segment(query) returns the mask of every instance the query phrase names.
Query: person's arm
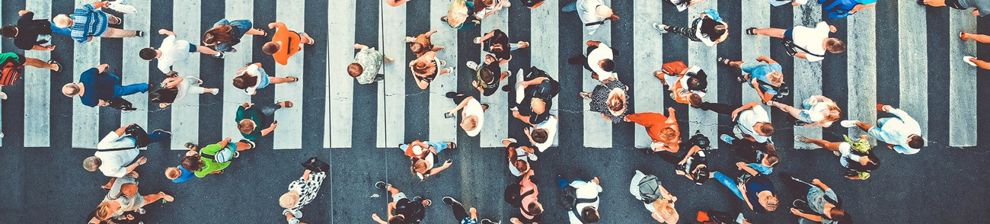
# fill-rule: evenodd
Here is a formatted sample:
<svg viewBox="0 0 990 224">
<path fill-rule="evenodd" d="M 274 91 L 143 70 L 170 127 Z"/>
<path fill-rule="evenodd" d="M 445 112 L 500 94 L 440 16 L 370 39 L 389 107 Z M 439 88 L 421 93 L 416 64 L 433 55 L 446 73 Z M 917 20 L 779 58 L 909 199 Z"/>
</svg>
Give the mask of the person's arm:
<svg viewBox="0 0 990 224">
<path fill-rule="evenodd" d="M 532 80 L 520 82 L 521 88 L 524 88 L 533 85 L 538 85 L 542 83 L 544 81 L 548 79 L 549 78 L 543 77 L 539 77 Z"/>
<path fill-rule="evenodd" d="M 429 170 L 429 176 L 434 176 L 438 174 L 452 166 L 452 161 L 448 160 L 449 161 L 445 161 L 444 164 L 439 167 L 434 168 Z"/>
<path fill-rule="evenodd" d="M 742 162 L 738 162 L 734 165 L 736 165 L 738 169 L 750 174 L 754 176 L 759 174 L 759 172 L 752 168 L 747 165 L 746 163 Z"/>
<path fill-rule="evenodd" d="M 673 125 L 675 125 L 677 124 L 676 111 L 674 107 L 669 107 L 668 110 L 668 115 L 666 120 L 665 123 Z"/>
<path fill-rule="evenodd" d="M 147 162 L 147 158 L 143 156 L 141 156 L 137 161 L 129 165 L 125 168 L 125 172 L 124 172 L 117 177 L 122 176 L 123 176 L 134 171 L 137 167 L 146 163 Z"/>
<path fill-rule="evenodd" d="M 24 16 L 28 14 L 29 13 L 31 13 L 32 16 L 30 17 L 33 17 L 33 12 L 29 10 L 19 10 L 18 13 L 18 15 L 23 17 Z"/>
<path fill-rule="evenodd" d="M 357 44 L 357 43 L 353 45 L 354 47 L 354 49 L 361 50 L 368 49 L 369 47 L 365 45 L 361 44 Z"/>
<path fill-rule="evenodd" d="M 829 186 L 828 186 L 818 179 L 813 179 L 812 182 L 813 185 L 820 188 L 824 191 L 828 191 L 830 190 Z"/>
<path fill-rule="evenodd" d="M 586 45 L 590 47 L 596 47 L 600 45 L 602 43 L 599 41 L 590 40 L 586 42 Z"/>
<path fill-rule="evenodd" d="M 274 121 L 269 127 L 264 129 L 259 132 L 261 132 L 261 136 L 266 136 L 275 130 L 277 127 L 278 126 L 277 121 Z"/>
<path fill-rule="evenodd" d="M 741 183 L 737 183 L 737 188 L 740 193 L 741 196 L 742 194 L 742 199 L 752 211 L 754 208 L 752 204 L 748 199 L 747 190 L 745 184 Z"/>
<path fill-rule="evenodd" d="M 311 170 L 307 169 L 305 169 L 303 174 L 301 178 L 303 180 L 309 180 L 309 178 L 311 175 Z"/>
<path fill-rule="evenodd" d="M 778 62 L 767 56 L 763 55 L 760 55 L 756 60 L 758 61 L 765 62 L 769 64 L 778 64 Z"/>
<path fill-rule="evenodd" d="M 753 88 L 756 92 L 760 98 L 763 103 L 767 102 L 771 100 L 775 96 L 772 94 L 770 94 L 762 89 L 759 85 L 756 79 L 751 79 L 751 84 Z"/>
<path fill-rule="evenodd" d="M 107 64 L 101 64 L 95 67 L 97 70 L 97 74 L 103 74 L 109 67 L 109 65 Z"/>
<path fill-rule="evenodd" d="M 526 124 L 532 125 L 536 125 L 531 123 L 530 124 L 529 118 L 531 117 L 529 116 L 521 115 L 521 113 L 517 111 L 513 111 L 512 113 L 513 117 L 517 119 Z"/>
<path fill-rule="evenodd" d="M 455 107 L 447 111 L 450 113 L 455 113 L 459 111 L 465 107 L 469 102 L 470 101 L 474 99 L 473 96 L 466 96 L 468 97 L 463 100 L 462 100 L 460 104 L 459 104 Z"/>
<path fill-rule="evenodd" d="M 978 10 L 980 9 L 973 9 L 971 14 L 975 17 L 980 17 L 981 15 L 980 11 Z"/>
<path fill-rule="evenodd" d="M 268 27 L 271 29 L 276 29 L 276 27 L 281 27 L 285 26 L 285 24 L 279 21 L 275 21 L 273 22 L 268 24 Z"/>
<path fill-rule="evenodd" d="M 167 36 L 175 36 L 176 34 L 172 31 L 165 29 L 160 29 L 158 32 L 159 34 Z"/>
<path fill-rule="evenodd" d="M 822 221 L 822 217 L 817 215 L 808 214 L 804 213 L 799 210 L 795 208 L 791 208 L 791 210 L 790 210 L 792 214 L 801 218 L 816 222 L 820 222 Z"/>
<path fill-rule="evenodd" d="M 31 50 L 46 51 L 50 51 L 55 49 L 55 46 L 53 45 L 44 46 L 44 45 L 37 44 L 33 46 L 32 46 Z"/>
<path fill-rule="evenodd" d="M 371 217 L 373 221 L 379 224 L 388 224 L 387 221 L 383 220 L 377 213 L 373 213 Z"/>
<path fill-rule="evenodd" d="M 682 160 L 679 161 L 678 164 L 681 165 L 685 164 L 690 157 L 694 154 L 701 150 L 702 149 L 698 146 L 692 146 Z"/>
<path fill-rule="evenodd" d="M 731 116 L 732 120 L 736 120 L 737 117 L 739 113 L 743 111 L 748 110 L 758 105 L 758 103 L 756 102 L 750 102 L 734 110 L 731 114 Z"/>
<path fill-rule="evenodd" d="M 872 4 L 858 4 L 852 9 L 847 13 L 850 14 L 854 14 L 857 12 L 862 10 L 871 8 L 875 6 L 876 4 L 874 3 Z"/>
<path fill-rule="evenodd" d="M 230 143 L 231 139 L 232 138 L 227 137 L 217 143 L 218 144 L 220 145 L 220 148 L 226 148 L 226 146 Z"/>
</svg>

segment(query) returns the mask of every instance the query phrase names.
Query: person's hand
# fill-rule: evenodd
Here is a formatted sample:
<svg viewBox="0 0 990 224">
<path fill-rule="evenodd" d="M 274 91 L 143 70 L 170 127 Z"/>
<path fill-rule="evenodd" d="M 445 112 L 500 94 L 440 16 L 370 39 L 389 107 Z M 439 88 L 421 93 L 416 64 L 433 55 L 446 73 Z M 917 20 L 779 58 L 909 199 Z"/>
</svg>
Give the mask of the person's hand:
<svg viewBox="0 0 990 224">
<path fill-rule="evenodd" d="M 101 73 L 105 71 L 109 68 L 109 65 L 107 64 L 101 64 L 96 67 Z"/>
<path fill-rule="evenodd" d="M 732 110 L 731 117 L 732 121 L 736 121 L 739 113 L 742 111 L 738 109 L 737 109 L 733 111 Z"/>
<path fill-rule="evenodd" d="M 270 29 L 275 29 L 275 28 L 277 25 L 277 21 L 275 22 L 269 23 L 268 26 Z"/>
<path fill-rule="evenodd" d="M 447 167 L 453 166 L 452 165 L 452 160 L 449 159 L 445 161 L 442 166 Z"/>
<path fill-rule="evenodd" d="M 143 156 L 139 158 L 137 162 L 140 165 L 142 165 L 146 163 L 147 162 L 147 158 Z"/>
<path fill-rule="evenodd" d="M 741 170 L 745 167 L 747 167 L 747 164 L 743 162 L 739 162 L 735 163 L 736 167 Z"/>
<path fill-rule="evenodd" d="M 230 142 L 232 139 L 230 137 L 226 137 L 221 141 L 226 142 Z"/>
<path fill-rule="evenodd" d="M 99 8 L 106 7 L 108 4 L 108 2 L 105 2 L 100 1 L 96 2 L 92 3 L 92 4 L 95 8 Z"/>
<path fill-rule="evenodd" d="M 253 104 L 249 102 L 245 102 L 247 103 L 243 103 L 241 106 L 245 109 L 246 109 L 250 108 Z"/>
<path fill-rule="evenodd" d="M 621 18 L 617 15 L 615 15 L 613 14 L 612 16 L 607 19 L 609 19 L 613 21 L 619 20 Z"/>
<path fill-rule="evenodd" d="M 877 111 L 886 112 L 887 110 L 887 106 L 889 105 L 885 105 L 883 104 L 877 103 L 876 105 L 876 109 Z"/>
<path fill-rule="evenodd" d="M 353 45 L 354 49 L 362 49 L 366 47 L 365 45 L 359 44 L 355 44 Z"/>
<path fill-rule="evenodd" d="M 26 10 L 19 10 L 18 13 L 18 15 L 23 16 L 23 15 L 28 13 L 32 11 Z"/>
<path fill-rule="evenodd" d="M 185 156 L 193 156 L 199 153 L 197 153 L 197 152 L 191 149 L 185 153 Z"/>
<path fill-rule="evenodd" d="M 132 172 L 128 173 L 128 175 L 134 178 L 135 178 L 135 179 L 140 177 L 139 173 L 135 171 L 130 171 Z"/>
<path fill-rule="evenodd" d="M 818 185 L 823 184 L 819 179 L 816 178 L 812 180 L 812 184 Z M 867 157 L 862 157 L 865 158 Z"/>
<path fill-rule="evenodd" d="M 790 212 L 794 215 L 799 215 L 803 213 L 799 212 L 801 211 L 795 208 L 790 208 Z"/>
<path fill-rule="evenodd" d="M 837 27 L 836 27 L 833 25 L 829 25 L 829 30 L 832 34 L 833 33 L 837 32 Z"/>
<path fill-rule="evenodd" d="M 972 15 L 975 17 L 979 17 L 981 15 L 979 10 L 978 9 L 974 9 L 972 12 Z"/>
<path fill-rule="evenodd" d="M 590 181 L 596 184 L 600 185 L 600 178 L 596 176 L 597 177 L 595 177 Z"/>
<path fill-rule="evenodd" d="M 277 121 L 273 121 L 273 123 L 269 126 L 272 130 L 273 129 L 277 128 L 278 124 L 278 122 Z"/>
<path fill-rule="evenodd" d="M 50 51 L 55 50 L 56 46 L 54 45 L 50 45 L 43 47 L 48 51 Z"/>
</svg>

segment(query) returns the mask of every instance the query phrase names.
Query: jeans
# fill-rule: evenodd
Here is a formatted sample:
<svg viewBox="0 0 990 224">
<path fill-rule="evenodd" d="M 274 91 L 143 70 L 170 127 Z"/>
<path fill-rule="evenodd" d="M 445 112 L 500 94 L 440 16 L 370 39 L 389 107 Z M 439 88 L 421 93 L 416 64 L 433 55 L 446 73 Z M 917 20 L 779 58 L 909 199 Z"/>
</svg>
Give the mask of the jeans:
<svg viewBox="0 0 990 224">
<path fill-rule="evenodd" d="M 561 9 L 562 10 L 560 11 L 569 13 L 572 12 L 576 12 L 577 10 L 576 6 L 577 2 L 578 1 L 576 1 L 565 4 Z"/>
<path fill-rule="evenodd" d="M 713 173 L 713 178 L 727 187 L 729 191 L 736 195 L 738 198 L 742 200 L 743 196 L 741 192 L 738 188 L 737 184 L 734 178 L 732 178 L 722 173 L 722 172 L 717 171 Z"/>
<path fill-rule="evenodd" d="M 149 141 L 151 143 L 161 142 L 165 142 L 169 140 L 171 136 L 171 134 L 167 132 L 160 129 L 155 129 L 157 130 L 154 130 L 150 133 L 148 133 Z"/>
<path fill-rule="evenodd" d="M 114 96 L 116 97 L 120 97 L 129 95 L 137 93 L 143 93 L 148 91 L 149 85 L 150 84 L 144 83 L 139 83 L 137 84 L 133 84 L 120 86 L 116 86 L 114 89 Z"/>
<path fill-rule="evenodd" d="M 469 218 L 467 211 L 461 203 L 457 201 L 453 201 L 453 203 L 449 204 L 451 207 L 456 222 L 460 222 L 461 221 Z"/>
<path fill-rule="evenodd" d="M 449 148 L 449 142 L 436 142 L 424 141 L 424 143 L 428 144 L 436 149 L 437 153 L 441 153 L 445 149 Z M 408 148 L 409 144 L 401 144 L 399 147 L 400 150 L 404 151 Z"/>
</svg>

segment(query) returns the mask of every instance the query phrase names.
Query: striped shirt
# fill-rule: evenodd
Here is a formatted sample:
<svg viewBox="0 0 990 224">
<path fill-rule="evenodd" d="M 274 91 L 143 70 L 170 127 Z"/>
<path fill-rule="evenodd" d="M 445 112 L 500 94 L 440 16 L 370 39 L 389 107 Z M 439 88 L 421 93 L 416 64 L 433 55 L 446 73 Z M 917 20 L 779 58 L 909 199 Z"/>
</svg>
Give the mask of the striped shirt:
<svg viewBox="0 0 990 224">
<path fill-rule="evenodd" d="M 89 37 L 94 36 L 101 36 L 108 28 L 108 15 L 104 12 L 98 9 L 91 4 L 87 4 L 80 8 L 75 9 L 71 17 L 74 23 L 69 29 L 71 30 L 70 36 L 78 42 L 83 43 L 88 41 Z"/>
</svg>

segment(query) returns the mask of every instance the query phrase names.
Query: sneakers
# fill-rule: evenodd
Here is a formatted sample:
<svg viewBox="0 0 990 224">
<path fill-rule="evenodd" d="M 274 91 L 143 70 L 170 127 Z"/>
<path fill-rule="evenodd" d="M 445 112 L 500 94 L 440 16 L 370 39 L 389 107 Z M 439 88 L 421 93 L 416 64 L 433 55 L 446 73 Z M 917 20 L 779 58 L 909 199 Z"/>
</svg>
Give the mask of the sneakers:
<svg viewBox="0 0 990 224">
<path fill-rule="evenodd" d="M 667 29 L 669 26 L 664 24 L 658 23 L 653 23 L 652 26 L 653 27 L 657 30 L 662 34 L 664 34 L 668 32 Z"/>
<path fill-rule="evenodd" d="M 184 144 L 184 147 L 188 149 L 196 148 L 199 147 L 195 144 L 191 142 L 188 142 Z"/>
<path fill-rule="evenodd" d="M 212 89 L 208 92 L 211 93 L 213 95 L 217 95 L 219 93 L 219 89 L 215 88 L 213 89 Z"/>
<path fill-rule="evenodd" d="M 223 59 L 224 57 L 224 53 L 222 52 L 218 52 L 218 53 L 213 55 L 213 57 L 219 59 Z"/>
<path fill-rule="evenodd" d="M 451 197 L 447 196 L 446 196 L 442 198 L 442 200 L 445 204 L 450 205 L 455 204 L 453 203 L 458 202 L 457 200 Z"/>
<path fill-rule="evenodd" d="M 855 120 L 844 120 L 840 122 L 840 125 L 843 127 L 849 128 L 856 127 L 859 121 Z"/>
<path fill-rule="evenodd" d="M 144 32 L 139 30 L 135 31 L 135 36 L 138 37 L 142 37 L 144 36 Z"/>
<path fill-rule="evenodd" d="M 478 66 L 477 62 L 472 61 L 468 61 L 467 63 L 466 61 L 466 66 L 471 69 L 473 70 L 477 70 Z"/>
<path fill-rule="evenodd" d="M 459 94 L 456 92 L 449 92 L 445 93 L 445 96 L 448 98 L 453 98 L 457 96 Z"/>
<path fill-rule="evenodd" d="M 374 183 L 374 187 L 377 189 L 381 190 L 385 190 L 387 188 L 388 184 L 383 181 L 378 181 Z"/>
<path fill-rule="evenodd" d="M 732 143 L 735 139 L 735 137 L 733 137 L 727 134 L 721 134 L 720 136 L 719 134 L 719 139 L 724 142 L 730 145 L 732 145 Z"/>
<path fill-rule="evenodd" d="M 243 139 L 239 141 L 245 143 L 249 145 L 251 149 L 255 148 L 256 144 L 252 141 L 246 139 Z"/>
<path fill-rule="evenodd" d="M 971 61 L 971 60 L 975 58 L 976 57 L 970 56 L 964 56 L 962 60 L 971 66 L 975 67 L 978 65 Z"/>
</svg>

